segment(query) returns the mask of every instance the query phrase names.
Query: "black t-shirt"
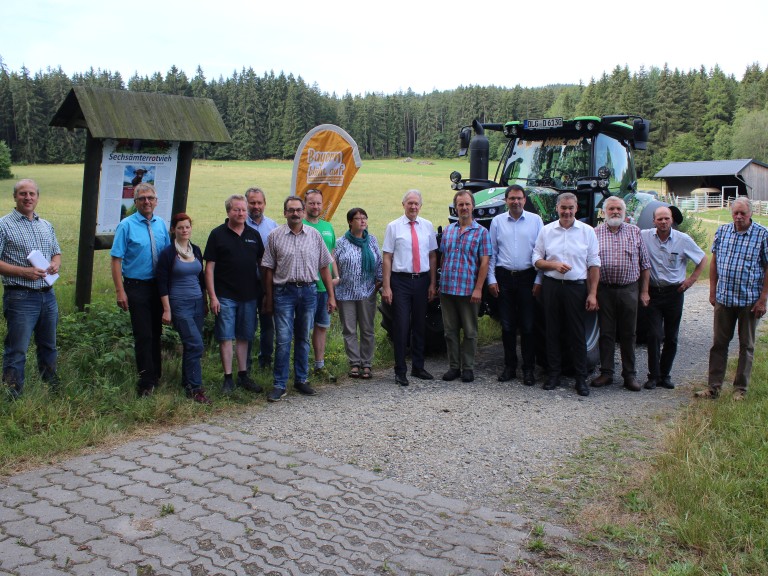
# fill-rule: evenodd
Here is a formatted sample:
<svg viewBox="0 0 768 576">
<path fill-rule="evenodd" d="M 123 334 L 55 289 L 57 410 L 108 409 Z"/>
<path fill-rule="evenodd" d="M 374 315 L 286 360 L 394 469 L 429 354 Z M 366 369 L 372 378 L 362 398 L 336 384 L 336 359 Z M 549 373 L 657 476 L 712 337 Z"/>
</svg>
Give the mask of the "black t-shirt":
<svg viewBox="0 0 768 576">
<path fill-rule="evenodd" d="M 204 259 L 215 263 L 214 272 L 214 288 L 218 299 L 222 297 L 241 302 L 258 298 L 261 292 L 259 281 L 259 268 L 264 251 L 264 247 L 259 233 L 245 224 L 243 232 L 239 235 L 230 229 L 226 222 L 213 229 L 210 234 L 205 248 Z"/>
</svg>

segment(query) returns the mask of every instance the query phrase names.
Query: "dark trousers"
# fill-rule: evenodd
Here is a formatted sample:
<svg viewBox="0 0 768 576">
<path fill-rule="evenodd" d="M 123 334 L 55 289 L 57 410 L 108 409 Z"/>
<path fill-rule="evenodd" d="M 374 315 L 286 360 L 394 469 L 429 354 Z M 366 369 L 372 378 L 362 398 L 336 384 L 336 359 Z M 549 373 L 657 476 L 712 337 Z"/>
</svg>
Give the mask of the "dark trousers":
<svg viewBox="0 0 768 576">
<path fill-rule="evenodd" d="M 585 281 L 573 282 L 555 280 L 545 276 L 542 290 L 545 309 L 547 356 L 550 377 L 560 377 L 562 370 L 562 359 L 565 352 L 564 347 L 570 345 L 575 378 L 579 380 L 584 380 L 587 374 L 586 359 L 587 353 L 585 329 L 587 289 Z"/>
<path fill-rule="evenodd" d="M 124 287 L 127 296 L 133 334 L 136 363 L 139 376 L 139 381 L 138 385 L 140 390 L 148 390 L 156 386 L 161 374 L 161 364 L 162 306 L 155 281 L 142 281 L 125 278 Z"/>
<path fill-rule="evenodd" d="M 597 296 L 599 307 L 599 315 L 600 337 L 599 342 L 601 366 L 601 374 L 614 375 L 614 361 L 616 341 L 619 341 L 622 363 L 622 378 L 636 377 L 635 354 L 637 314 L 639 296 L 639 282 L 634 282 L 623 286 L 599 285 Z"/>
<path fill-rule="evenodd" d="M 537 271 L 533 268 L 523 272 L 513 273 L 504 268 L 496 267 L 495 274 L 499 290 L 498 312 L 502 330 L 502 339 L 504 350 L 504 359 L 505 365 L 515 371 L 518 365 L 516 350 L 518 330 L 520 334 L 520 343 L 523 371 L 535 370 L 534 318 L 535 304 L 532 291 Z"/>
<path fill-rule="evenodd" d="M 390 285 L 393 295 L 392 302 L 393 324 L 393 341 L 395 360 L 395 375 L 405 376 L 407 371 L 406 360 L 406 349 L 410 340 L 412 368 L 418 370 L 424 368 L 424 338 L 429 285 L 430 281 L 429 274 L 425 273 L 417 277 L 407 274 L 391 273 Z"/>
<path fill-rule="evenodd" d="M 669 377 L 677 350 L 679 328 L 683 311 L 684 293 L 677 291 L 679 285 L 658 288 L 650 287 L 650 301 L 647 311 L 648 330 L 647 335 L 648 363 L 648 378 L 656 380 Z"/>
</svg>

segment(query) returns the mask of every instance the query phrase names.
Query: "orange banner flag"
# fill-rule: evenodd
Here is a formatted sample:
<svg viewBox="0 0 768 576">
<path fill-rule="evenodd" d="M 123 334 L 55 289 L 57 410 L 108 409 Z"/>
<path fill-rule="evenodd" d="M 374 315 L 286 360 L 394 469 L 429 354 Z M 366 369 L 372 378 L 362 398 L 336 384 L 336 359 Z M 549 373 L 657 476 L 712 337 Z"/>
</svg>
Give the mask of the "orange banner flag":
<svg viewBox="0 0 768 576">
<path fill-rule="evenodd" d="M 325 220 L 330 220 L 362 163 L 357 144 L 346 131 L 336 125 L 324 124 L 314 128 L 307 133 L 298 147 L 294 160 L 291 187 L 294 195 L 304 198 L 307 190 L 318 189 L 323 193 L 323 211 L 320 216 Z"/>
</svg>

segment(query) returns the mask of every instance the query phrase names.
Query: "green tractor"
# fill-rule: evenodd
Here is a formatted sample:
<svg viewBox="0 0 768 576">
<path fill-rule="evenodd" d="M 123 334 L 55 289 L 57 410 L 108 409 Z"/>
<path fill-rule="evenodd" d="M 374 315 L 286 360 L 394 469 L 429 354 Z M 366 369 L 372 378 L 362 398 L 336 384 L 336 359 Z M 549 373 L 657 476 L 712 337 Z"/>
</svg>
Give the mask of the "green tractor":
<svg viewBox="0 0 768 576">
<path fill-rule="evenodd" d="M 556 118 L 531 119 L 504 123 L 482 123 L 477 120 L 460 131 L 460 157 L 469 154 L 469 177 L 464 179 L 459 172 L 450 173 L 451 187 L 454 191 L 467 190 L 473 194 L 476 202 L 474 217 L 479 223 L 488 228 L 492 219 L 507 210 L 503 193 L 509 185 L 518 184 L 524 187 L 528 198 L 525 209 L 540 214 L 545 224 L 557 220 L 556 203 L 559 193 L 570 192 L 577 194 L 579 208 L 578 218 L 594 227 L 603 221 L 602 203 L 609 196 L 621 196 L 627 204 L 627 221 L 643 228 L 652 227 L 655 207 L 668 204 L 659 201 L 654 192 L 639 192 L 633 156 L 636 150 L 646 150 L 651 122 L 635 115 L 611 115 L 601 117 L 587 116 L 570 119 Z M 426 343 L 433 352 L 444 347 L 439 302 L 433 301 L 428 309 Z M 489 179 L 490 143 L 485 131 L 501 131 L 507 140 L 493 179 Z M 599 334 L 596 314 L 591 314 L 587 323 L 588 364 L 591 368 L 599 362 L 598 344 Z M 496 300 L 486 293 L 480 314 L 496 315 Z M 391 325 L 389 310 L 382 308 L 382 323 L 385 328 Z M 454 207 L 449 206 L 449 222 L 456 222 L 457 216 Z M 675 223 L 682 223 L 682 214 L 672 206 Z"/>
</svg>

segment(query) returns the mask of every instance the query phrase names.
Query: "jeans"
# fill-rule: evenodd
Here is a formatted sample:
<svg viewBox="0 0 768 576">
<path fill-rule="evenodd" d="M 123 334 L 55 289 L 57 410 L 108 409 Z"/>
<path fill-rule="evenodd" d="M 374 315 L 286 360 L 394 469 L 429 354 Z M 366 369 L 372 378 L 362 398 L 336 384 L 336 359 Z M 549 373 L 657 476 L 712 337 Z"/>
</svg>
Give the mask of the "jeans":
<svg viewBox="0 0 768 576">
<path fill-rule="evenodd" d="M 315 283 L 299 287 L 292 285 L 274 286 L 273 299 L 274 318 L 276 335 L 276 349 L 273 373 L 275 389 L 285 389 L 288 381 L 291 344 L 295 336 L 293 365 L 295 382 L 307 382 L 309 370 L 308 366 L 310 347 L 310 330 L 313 324 L 317 301 Z"/>
<path fill-rule="evenodd" d="M 26 354 L 33 331 L 35 335 L 38 369 L 43 379 L 50 382 L 55 376 L 57 359 L 56 340 L 56 330 L 58 318 L 57 300 L 53 291 L 41 292 L 29 290 L 13 290 L 5 289 L 3 297 L 3 310 L 7 324 L 7 333 L 4 344 L 3 369 L 3 381 L 15 388 L 16 393 L 22 393 L 25 375 Z"/>
<path fill-rule="evenodd" d="M 202 388 L 202 377 L 201 360 L 204 349 L 203 337 L 204 307 L 202 297 L 191 299 L 170 297 L 170 304 L 173 324 L 180 336 L 183 345 L 182 368 L 182 386 L 189 392 L 193 392 Z"/>
<path fill-rule="evenodd" d="M 274 348 L 274 336 L 275 332 L 273 315 L 269 314 L 262 314 L 263 298 L 261 291 L 257 292 L 257 304 L 256 331 L 260 325 L 258 362 L 259 368 L 264 368 L 272 363 Z M 254 343 L 256 339 L 254 330 L 254 340 L 249 342 L 247 361 L 247 369 L 250 373 L 253 360 L 252 352 Z"/>
<path fill-rule="evenodd" d="M 134 343 L 136 362 L 139 375 L 138 390 L 150 390 L 156 385 L 161 373 L 162 306 L 155 281 L 145 281 L 124 278 L 124 287 L 128 300 Z"/>
</svg>

